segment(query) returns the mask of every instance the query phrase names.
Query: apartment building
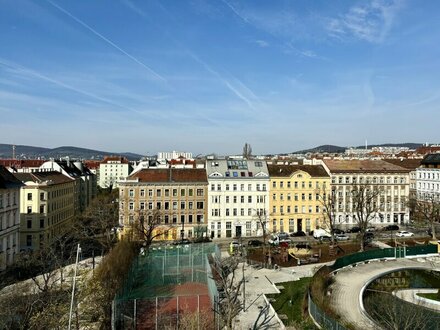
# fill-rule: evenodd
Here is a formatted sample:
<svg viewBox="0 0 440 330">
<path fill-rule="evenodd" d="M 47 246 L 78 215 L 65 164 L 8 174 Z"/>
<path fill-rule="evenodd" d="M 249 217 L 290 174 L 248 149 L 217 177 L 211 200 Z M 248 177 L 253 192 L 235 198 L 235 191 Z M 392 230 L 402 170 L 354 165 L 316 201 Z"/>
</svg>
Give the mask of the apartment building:
<svg viewBox="0 0 440 330">
<path fill-rule="evenodd" d="M 104 158 L 99 167 L 99 175 L 100 175 L 98 184 L 102 188 L 110 188 L 108 187 L 117 188 L 119 185 L 119 181 L 124 179 L 130 175 L 132 168 L 129 162 L 125 157 L 115 156 L 109 156 Z"/>
<path fill-rule="evenodd" d="M 84 211 L 90 203 L 92 199 L 96 197 L 97 193 L 97 176 L 87 168 L 82 161 L 66 159 L 67 160 L 51 160 L 46 162 L 41 165 L 39 171 L 55 171 L 59 172 L 75 181 L 75 214 L 77 214 Z"/>
<path fill-rule="evenodd" d="M 384 225 L 391 223 L 397 223 L 401 224 L 409 222 L 409 213 L 408 202 L 409 198 L 410 170 L 381 160 L 344 160 L 324 159 L 323 165 L 330 174 L 331 178 L 331 188 L 336 197 L 336 223 L 344 225 L 352 225 L 356 224 L 355 213 L 353 210 L 353 202 L 351 192 L 354 186 L 365 185 L 379 189 L 381 192 L 375 203 L 376 212 L 371 224 Z"/>
<path fill-rule="evenodd" d="M 300 231 L 309 232 L 322 225 L 323 221 L 322 198 L 330 193 L 330 176 L 322 165 L 268 165 L 270 178 L 269 199 L 269 209 L 270 213 L 269 228 L 271 232 L 293 232 Z"/>
<path fill-rule="evenodd" d="M 205 169 L 177 169 L 173 168 L 161 169 L 146 168 L 134 173 L 119 183 L 119 218 L 120 224 L 123 228 L 123 236 L 129 235 L 134 225 L 143 217 L 149 217 L 160 216 L 160 225 L 155 233 L 161 234 L 156 239 L 169 240 L 206 236 L 207 228 L 207 201 L 208 194 L 207 187 L 208 183 Z"/>
<path fill-rule="evenodd" d="M 20 250 L 26 251 L 33 250 L 39 250 L 43 244 L 50 244 L 70 229 L 75 212 L 75 180 L 57 171 L 41 171 L 30 173 L 18 173 L 14 176 L 23 183 L 20 193 Z"/>
<path fill-rule="evenodd" d="M 433 198 L 440 202 L 440 152 L 435 154 L 427 154 L 421 162 L 421 166 L 417 170 L 417 195 L 418 199 L 424 200 L 429 198 Z"/>
<path fill-rule="evenodd" d="M 382 159 L 385 161 L 390 163 L 407 169 L 410 171 L 409 174 L 410 181 L 409 184 L 409 197 L 412 198 L 416 198 L 417 196 L 417 168 L 421 166 L 421 162 L 422 160 L 420 157 L 419 159 L 415 158 L 396 158 L 392 159 Z"/>
<path fill-rule="evenodd" d="M 209 159 L 206 163 L 206 169 L 208 177 L 208 229 L 212 238 L 228 237 L 255 236 L 263 235 L 263 230 L 260 222 L 264 220 L 267 229 L 267 220 L 269 204 L 268 198 L 269 194 L 269 175 L 266 163 L 260 160 L 232 159 Z"/>
<path fill-rule="evenodd" d="M 5 167 L 0 165 L 0 270 L 5 269 L 7 265 L 13 264 L 16 255 L 19 251 L 19 236 L 20 214 L 19 203 L 20 205 L 20 194 L 21 182 L 12 175 Z"/>
</svg>

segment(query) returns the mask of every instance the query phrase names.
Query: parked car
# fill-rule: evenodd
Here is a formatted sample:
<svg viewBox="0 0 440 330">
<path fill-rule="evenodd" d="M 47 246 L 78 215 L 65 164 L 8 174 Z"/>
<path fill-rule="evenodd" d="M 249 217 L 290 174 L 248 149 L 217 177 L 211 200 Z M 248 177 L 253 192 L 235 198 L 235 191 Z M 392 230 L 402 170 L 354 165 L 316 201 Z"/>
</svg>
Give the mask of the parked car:
<svg viewBox="0 0 440 330">
<path fill-rule="evenodd" d="M 293 237 L 301 237 L 306 236 L 306 233 L 303 231 L 296 231 L 298 232 L 291 233 L 290 236 Z"/>
<path fill-rule="evenodd" d="M 289 234 L 285 232 L 280 232 L 276 235 L 281 239 L 287 239 L 289 238 Z"/>
<path fill-rule="evenodd" d="M 339 234 L 335 236 L 335 239 L 338 241 L 345 241 L 349 240 L 349 236 L 344 234 Z"/>
<path fill-rule="evenodd" d="M 357 233 L 361 231 L 361 228 L 357 226 L 355 226 L 347 230 L 347 233 Z"/>
<path fill-rule="evenodd" d="M 212 240 L 208 237 L 199 237 L 194 239 L 194 243 L 205 243 L 212 242 Z"/>
<path fill-rule="evenodd" d="M 331 234 L 327 231 L 324 229 L 315 229 L 313 232 L 313 237 L 316 239 L 321 239 L 325 237 L 330 238 L 331 238 Z"/>
<path fill-rule="evenodd" d="M 397 225 L 389 225 L 385 227 L 384 230 L 387 231 L 395 231 L 399 230 L 399 226 Z"/>
<path fill-rule="evenodd" d="M 274 245 L 280 245 L 281 243 L 285 243 L 290 244 L 291 242 L 287 233 L 282 234 L 281 236 L 279 235 L 283 233 L 278 233 L 280 234 L 272 235 L 271 239 L 268 240 L 269 244 Z M 283 234 L 287 234 L 287 236 L 286 236 Z"/>
<path fill-rule="evenodd" d="M 345 231 L 341 229 L 337 228 L 335 228 L 334 227 L 333 232 L 335 235 L 345 234 Z"/>
<path fill-rule="evenodd" d="M 377 229 L 373 226 L 369 226 L 368 228 L 367 226 L 366 232 L 373 232 Z"/>
<path fill-rule="evenodd" d="M 193 243 L 189 240 L 187 239 L 183 239 L 181 240 L 177 240 L 173 242 L 173 245 L 187 245 Z"/>
<path fill-rule="evenodd" d="M 248 246 L 259 246 L 263 245 L 263 242 L 259 240 L 249 240 L 248 242 Z"/>
<path fill-rule="evenodd" d="M 406 231 L 398 231 L 400 232 L 396 233 L 396 236 L 399 237 L 410 237 L 414 236 L 414 233 Z"/>
</svg>

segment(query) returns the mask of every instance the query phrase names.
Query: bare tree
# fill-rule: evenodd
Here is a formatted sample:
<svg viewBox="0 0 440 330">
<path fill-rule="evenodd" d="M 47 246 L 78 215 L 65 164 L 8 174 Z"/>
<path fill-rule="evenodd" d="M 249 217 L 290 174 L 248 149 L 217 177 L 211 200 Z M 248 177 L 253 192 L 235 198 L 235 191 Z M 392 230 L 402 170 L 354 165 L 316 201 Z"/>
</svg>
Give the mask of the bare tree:
<svg viewBox="0 0 440 330">
<path fill-rule="evenodd" d="M 153 209 L 151 210 L 139 210 L 137 215 L 137 219 L 132 223 L 132 238 L 135 240 L 141 241 L 144 247 L 146 252 L 148 252 L 148 249 L 151 245 L 154 239 L 164 234 L 167 234 L 171 227 L 170 225 L 165 224 L 162 222 L 163 216 L 162 211 L 157 209 Z"/>
<path fill-rule="evenodd" d="M 265 302 L 263 308 L 261 308 L 259 313 L 252 327 L 252 330 L 263 330 L 272 329 L 278 325 L 278 322 L 272 322 L 273 318 L 274 319 L 275 315 L 270 312 L 270 304 L 269 304 Z"/>
<path fill-rule="evenodd" d="M 233 330 L 233 319 L 242 311 L 243 307 L 242 303 L 240 301 L 239 296 L 243 285 L 245 281 L 244 277 L 237 274 L 237 270 L 239 263 L 239 259 L 235 257 L 229 257 L 222 259 L 214 258 L 212 265 L 213 274 L 213 278 L 216 282 L 220 292 L 221 297 L 215 309 L 215 313 L 217 313 L 223 324 L 222 328 L 225 327 L 229 330 Z"/>
<path fill-rule="evenodd" d="M 418 329 L 422 330 L 427 329 L 433 329 L 432 325 L 438 326 L 440 319 L 435 312 L 416 304 L 409 303 L 401 300 L 395 297 L 390 293 L 383 292 L 370 295 L 367 297 L 365 303 L 367 307 L 367 311 L 374 320 L 380 325 L 382 329 L 389 330 L 407 330 Z"/>
<path fill-rule="evenodd" d="M 250 159 L 252 156 L 252 148 L 250 144 L 246 142 L 243 148 L 243 158 L 248 159 Z"/>
<path fill-rule="evenodd" d="M 437 239 L 436 235 L 435 224 L 440 223 L 440 199 L 433 194 L 429 194 L 419 199 L 411 199 L 409 203 L 410 208 L 416 220 L 421 223 L 428 225 L 431 231 L 432 237 L 435 241 Z"/>
<path fill-rule="evenodd" d="M 317 190 L 317 192 L 323 215 L 323 225 L 324 229 L 330 230 L 332 245 L 335 241 L 335 229 L 337 228 L 336 221 L 337 220 L 336 213 L 336 207 L 337 203 L 336 198 L 336 192 L 333 188 L 328 195 L 326 191 Z"/>
<path fill-rule="evenodd" d="M 360 250 L 364 252 L 364 240 L 365 234 L 370 223 L 377 215 L 379 211 L 379 206 L 378 199 L 382 191 L 377 187 L 367 184 L 352 184 L 351 189 L 352 215 L 353 213 L 354 220 L 360 229 L 359 235 L 360 239 Z"/>
<path fill-rule="evenodd" d="M 257 222 L 260 227 L 261 227 L 263 234 L 263 238 L 264 246 L 266 245 L 266 241 L 268 236 L 267 225 L 267 215 L 264 209 L 257 209 L 254 214 L 254 218 Z"/>
</svg>

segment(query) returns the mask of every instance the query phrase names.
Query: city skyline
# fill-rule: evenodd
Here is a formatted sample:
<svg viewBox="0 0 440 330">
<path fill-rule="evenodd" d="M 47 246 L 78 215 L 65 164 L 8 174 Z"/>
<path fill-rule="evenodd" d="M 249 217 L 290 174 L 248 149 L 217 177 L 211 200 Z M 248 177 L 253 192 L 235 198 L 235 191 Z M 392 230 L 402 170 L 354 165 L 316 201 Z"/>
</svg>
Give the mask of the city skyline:
<svg viewBox="0 0 440 330">
<path fill-rule="evenodd" d="M 414 142 L 438 142 L 437 125 L 440 119 L 438 108 L 440 84 L 436 74 L 439 70 L 440 26 L 435 14 L 440 5 L 433 1 L 423 2 L 423 7 L 409 1 L 339 1 L 335 2 L 277 1 L 268 3 L 264 1 L 136 1 L 20 1 L 0 0 L 3 9 L 0 13 L 0 41 L 5 47 L 0 48 L 0 112 L 4 119 L 0 123 L 0 143 L 43 146 L 51 148 L 66 145 L 118 152 L 129 151 L 143 154 L 166 150 L 187 150 L 195 153 L 239 153 L 245 142 L 251 143 L 255 154 L 290 152 L 326 144 L 345 146 L 362 145 L 367 138 L 370 144 Z"/>
</svg>

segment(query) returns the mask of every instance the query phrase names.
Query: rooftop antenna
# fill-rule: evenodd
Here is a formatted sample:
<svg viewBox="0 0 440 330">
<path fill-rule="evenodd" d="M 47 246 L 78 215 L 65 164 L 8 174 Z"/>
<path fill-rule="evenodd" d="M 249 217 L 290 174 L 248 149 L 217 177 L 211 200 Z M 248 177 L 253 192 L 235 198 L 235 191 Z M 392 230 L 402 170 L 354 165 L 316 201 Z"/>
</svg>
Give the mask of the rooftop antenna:
<svg viewBox="0 0 440 330">
<path fill-rule="evenodd" d="M 16 157 L 16 145 L 12 145 L 12 157 L 15 161 Z"/>
<path fill-rule="evenodd" d="M 365 149 L 367 150 L 368 149 L 367 138 L 365 141 Z"/>
</svg>

